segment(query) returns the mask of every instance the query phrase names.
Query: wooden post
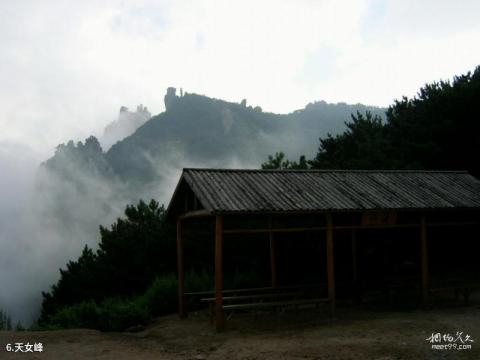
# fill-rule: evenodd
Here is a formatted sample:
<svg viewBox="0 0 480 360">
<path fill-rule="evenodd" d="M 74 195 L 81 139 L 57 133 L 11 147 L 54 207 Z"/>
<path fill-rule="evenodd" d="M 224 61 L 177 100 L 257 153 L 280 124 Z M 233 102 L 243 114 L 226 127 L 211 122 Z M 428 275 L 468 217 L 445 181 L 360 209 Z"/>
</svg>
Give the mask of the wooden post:
<svg viewBox="0 0 480 360">
<path fill-rule="evenodd" d="M 222 293 L 223 289 L 223 236 L 222 232 L 223 224 L 223 220 L 222 215 L 216 215 L 215 234 L 215 296 L 216 300 L 215 303 L 215 312 L 216 330 L 219 332 L 223 331 L 225 326 L 225 320 L 223 306 L 223 297 Z"/>
<path fill-rule="evenodd" d="M 187 312 L 185 306 L 185 291 L 184 287 L 185 281 L 184 267 L 183 246 L 182 225 L 181 219 L 177 217 L 176 228 L 177 255 L 178 282 L 178 312 L 180 317 L 182 318 L 186 317 Z"/>
<path fill-rule="evenodd" d="M 421 218 L 420 230 L 421 240 L 421 266 L 422 288 L 422 297 L 423 305 L 426 306 L 428 305 L 428 293 L 429 281 L 428 258 L 428 252 L 427 235 L 426 222 L 425 215 L 422 215 Z"/>
<path fill-rule="evenodd" d="M 271 287 L 274 288 L 277 286 L 277 278 L 276 263 L 275 246 L 275 242 L 274 235 L 272 229 L 272 222 L 270 218 L 269 221 L 269 236 L 270 254 L 271 276 Z"/>
<path fill-rule="evenodd" d="M 333 237 L 333 231 L 332 216 L 329 212 L 326 215 L 327 230 L 326 231 L 326 239 L 327 261 L 327 268 L 328 290 L 328 297 L 330 301 L 331 307 L 332 317 L 335 317 L 335 289 L 334 266 L 334 260 Z"/>
<path fill-rule="evenodd" d="M 360 293 L 358 277 L 357 251 L 357 236 L 356 229 L 352 229 L 351 233 L 352 251 L 352 275 L 353 295 L 353 299 L 354 303 L 358 303 L 360 299 Z"/>
</svg>

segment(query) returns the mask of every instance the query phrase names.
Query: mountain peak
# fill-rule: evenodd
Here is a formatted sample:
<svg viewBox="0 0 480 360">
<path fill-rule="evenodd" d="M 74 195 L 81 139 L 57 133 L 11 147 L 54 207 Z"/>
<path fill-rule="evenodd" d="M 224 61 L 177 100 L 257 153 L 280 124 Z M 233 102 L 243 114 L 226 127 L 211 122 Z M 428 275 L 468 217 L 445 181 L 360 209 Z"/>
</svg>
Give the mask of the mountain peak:
<svg viewBox="0 0 480 360">
<path fill-rule="evenodd" d="M 121 106 L 119 112 L 118 119 L 107 125 L 102 136 L 101 141 L 104 149 L 108 149 L 115 143 L 132 134 L 135 130 L 146 122 L 151 118 L 151 114 L 146 106 L 139 104 L 136 109 L 136 111 L 130 111 L 126 106 Z"/>
</svg>

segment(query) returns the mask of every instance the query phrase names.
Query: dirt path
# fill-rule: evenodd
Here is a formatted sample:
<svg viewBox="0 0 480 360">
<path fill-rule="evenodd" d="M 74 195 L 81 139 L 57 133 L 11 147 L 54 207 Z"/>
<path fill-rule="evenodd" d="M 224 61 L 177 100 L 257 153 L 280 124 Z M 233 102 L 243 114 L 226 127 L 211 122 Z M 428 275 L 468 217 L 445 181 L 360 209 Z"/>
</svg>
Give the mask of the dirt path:
<svg viewBox="0 0 480 360">
<path fill-rule="evenodd" d="M 298 314 L 285 314 L 281 315 L 265 314 L 256 319 L 251 315 L 237 315 L 228 321 L 228 331 L 217 335 L 208 324 L 205 313 L 193 314 L 186 320 L 179 320 L 175 315 L 156 319 L 146 330 L 139 333 L 102 333 L 97 331 L 80 329 L 61 331 L 35 332 L 0 332 L 0 359 L 187 359 L 241 359 L 245 360 L 278 359 L 375 359 L 379 360 L 398 359 L 480 359 L 480 309 L 476 306 L 426 311 L 394 312 L 343 309 L 339 311 L 337 321 L 331 322 L 322 314 L 303 311 Z M 470 335 L 474 341 L 470 350 L 431 350 L 431 344 L 426 339 L 433 333 L 454 334 L 458 331 Z M 5 350 L 6 343 L 42 342 L 44 349 L 43 353 L 16 354 Z"/>
</svg>

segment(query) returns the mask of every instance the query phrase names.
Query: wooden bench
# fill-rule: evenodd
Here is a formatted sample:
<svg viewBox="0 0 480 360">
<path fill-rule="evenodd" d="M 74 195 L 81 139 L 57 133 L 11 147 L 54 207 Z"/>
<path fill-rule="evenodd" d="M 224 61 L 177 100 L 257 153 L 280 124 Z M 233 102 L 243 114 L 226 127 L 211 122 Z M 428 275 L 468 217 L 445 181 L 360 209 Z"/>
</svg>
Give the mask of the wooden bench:
<svg viewBox="0 0 480 360">
<path fill-rule="evenodd" d="M 232 304 L 228 304 L 224 306 L 241 305 L 245 305 L 246 301 L 255 308 L 255 304 L 264 303 L 281 303 L 278 301 L 271 301 L 278 299 L 284 299 L 300 297 L 302 296 L 311 298 L 318 297 L 319 289 L 326 289 L 326 284 L 322 283 L 316 283 L 314 284 L 308 284 L 277 287 L 269 287 L 242 289 L 230 289 L 222 291 L 223 301 Z M 215 291 L 204 291 L 200 292 L 196 292 L 184 293 L 190 300 L 197 301 L 200 303 L 208 303 L 209 307 L 209 312 L 210 322 L 213 323 L 215 312 Z M 239 302 L 242 304 L 233 304 Z"/>
<path fill-rule="evenodd" d="M 234 294 L 262 292 L 267 292 L 276 290 L 276 288 L 270 287 L 264 287 L 260 288 L 255 288 L 239 289 L 235 289 L 223 290 L 221 293 L 225 295 Z M 185 293 L 186 296 L 193 297 L 198 297 L 213 296 L 215 295 L 215 291 L 213 289 L 212 291 L 194 292 Z"/>
<path fill-rule="evenodd" d="M 429 293 L 435 293 L 451 291 L 453 290 L 455 295 L 455 299 L 458 300 L 460 294 L 464 297 L 464 302 L 467 306 L 469 303 L 470 297 L 472 290 L 480 288 L 480 282 L 466 282 L 456 281 L 450 283 L 444 284 L 437 286 L 433 286 L 429 288 Z"/>
<path fill-rule="evenodd" d="M 224 305 L 223 308 L 225 311 L 244 310 L 256 310 L 270 308 L 285 308 L 293 306 L 297 312 L 300 305 L 315 305 L 317 306 L 322 303 L 329 303 L 331 299 L 325 298 L 313 298 L 311 299 L 302 299 L 283 301 L 264 302 Z M 255 317 L 257 314 L 255 311 Z"/>
<path fill-rule="evenodd" d="M 453 291 L 455 295 L 455 299 L 458 300 L 460 294 L 463 296 L 465 304 L 468 304 L 469 302 L 470 295 L 473 289 L 477 289 L 480 288 L 480 282 L 474 282 L 458 280 L 448 280 L 446 281 L 442 281 L 431 284 L 428 290 L 429 294 L 441 293 L 444 292 Z M 394 292 L 400 291 L 406 289 L 410 289 L 419 290 L 420 286 L 419 281 L 415 282 L 408 281 L 410 282 L 390 284 L 388 288 L 390 304 L 393 305 L 393 298 Z"/>
<path fill-rule="evenodd" d="M 322 288 L 326 288 L 326 284 L 322 283 L 314 284 L 298 285 L 275 287 L 263 287 L 257 288 L 235 289 L 231 289 L 223 290 L 222 293 L 224 295 L 256 293 L 262 294 L 263 293 L 271 293 L 269 292 L 277 293 L 285 291 L 296 291 L 294 290 L 306 291 L 311 289 Z M 193 292 L 185 293 L 185 296 L 190 297 L 198 297 L 215 296 L 215 291 L 213 290 L 211 291 Z"/>
<path fill-rule="evenodd" d="M 327 298 L 317 298 L 313 299 L 302 299 L 294 300 L 279 302 L 269 302 L 249 303 L 241 304 L 223 305 L 224 310 L 252 309 L 259 308 L 264 308 L 280 306 L 285 307 L 291 305 L 298 305 L 313 304 L 328 303 L 330 300 Z"/>
<path fill-rule="evenodd" d="M 235 302 L 254 301 L 249 304 L 255 304 L 262 303 L 263 300 L 272 300 L 280 298 L 295 298 L 303 296 L 303 292 L 276 293 L 272 292 L 271 293 L 257 294 L 249 295 L 229 296 L 223 297 L 223 302 Z M 214 307 L 216 299 L 214 296 L 209 298 L 204 298 L 200 299 L 201 302 L 205 302 L 209 304 L 209 310 L 210 322 L 213 323 L 214 317 Z M 240 305 L 245 305 L 244 303 Z"/>
<path fill-rule="evenodd" d="M 237 294 L 244 295 L 260 293 L 267 293 L 274 292 L 276 288 L 270 287 L 263 287 L 261 288 L 234 289 L 225 290 L 221 291 L 223 296 L 234 296 Z M 202 298 L 211 297 L 215 297 L 215 291 L 211 291 L 191 292 L 185 294 L 191 306 L 193 302 L 194 303 L 206 302 Z"/>
</svg>

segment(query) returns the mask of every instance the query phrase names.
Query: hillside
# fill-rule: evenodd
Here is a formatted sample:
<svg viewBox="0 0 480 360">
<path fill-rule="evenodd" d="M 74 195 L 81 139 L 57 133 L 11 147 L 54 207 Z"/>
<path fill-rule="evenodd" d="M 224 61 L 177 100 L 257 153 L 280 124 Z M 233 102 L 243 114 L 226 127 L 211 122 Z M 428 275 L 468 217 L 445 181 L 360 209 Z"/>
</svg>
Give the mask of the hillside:
<svg viewBox="0 0 480 360">
<path fill-rule="evenodd" d="M 133 203 L 142 198 L 154 198 L 167 202 L 182 167 L 259 167 L 268 155 L 282 150 L 295 159 L 304 154 L 311 158 L 318 150 L 318 139 L 330 133 L 339 134 L 345 129 L 345 121 L 349 121 L 352 113 L 370 111 L 374 114 L 384 116 L 385 109 L 361 105 L 331 104 L 321 101 L 309 104 L 303 109 L 287 114 L 264 113 L 260 107 L 247 106 L 246 101 L 234 103 L 194 94 L 184 94 L 177 96 L 174 88 L 169 88 L 165 100 L 166 111 L 147 120 L 150 114 L 146 111 L 132 113 L 124 109 L 117 123 L 110 124 L 106 132 L 109 136 L 107 144 L 102 140 L 102 145 L 114 144 L 106 153 L 96 138 L 92 137 L 76 144 L 72 141 L 58 146 L 54 155 L 43 164 L 37 184 L 42 189 L 43 196 L 54 196 L 53 206 L 60 210 L 57 215 L 65 218 L 65 211 L 75 211 L 63 205 L 71 200 L 71 193 L 75 194 L 75 203 L 81 202 L 84 210 L 92 206 L 96 218 L 104 219 L 111 208 L 122 207 L 127 203 Z M 122 134 L 121 130 L 113 131 L 115 127 L 129 130 L 132 134 L 122 139 L 115 139 L 114 135 Z M 137 126 L 142 123 L 134 132 L 128 119 Z M 137 119 L 145 112 L 148 116 Z M 98 215 L 98 209 L 105 209 L 102 213 Z M 90 198 L 92 205 L 85 204 Z"/>
<path fill-rule="evenodd" d="M 114 145 L 106 154 L 106 158 L 115 173 L 124 180 L 133 181 L 148 182 L 159 178 L 159 167 L 173 164 L 181 168 L 185 164 L 196 166 L 215 166 L 228 167 L 232 165 L 257 167 L 270 154 L 282 150 L 295 157 L 305 154 L 311 156 L 317 151 L 318 138 L 329 133 L 339 133 L 345 129 L 344 122 L 350 120 L 350 114 L 368 110 L 383 116 L 384 109 L 369 107 L 363 105 L 329 104 L 322 101 L 307 105 L 304 109 L 284 115 L 264 112 L 258 107 L 247 106 L 245 102 L 233 103 L 194 94 L 186 94 L 178 98 L 172 90 L 165 100 L 167 110 L 149 120 L 132 135 Z"/>
</svg>

